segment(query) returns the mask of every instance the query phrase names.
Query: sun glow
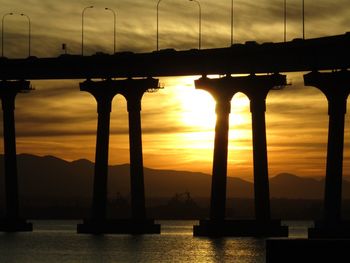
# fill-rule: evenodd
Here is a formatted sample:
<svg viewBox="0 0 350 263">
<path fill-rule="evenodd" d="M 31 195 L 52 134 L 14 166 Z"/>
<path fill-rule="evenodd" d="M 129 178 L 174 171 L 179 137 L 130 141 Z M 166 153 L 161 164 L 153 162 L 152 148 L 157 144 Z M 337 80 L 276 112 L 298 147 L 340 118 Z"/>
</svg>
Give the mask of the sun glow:
<svg viewBox="0 0 350 263">
<path fill-rule="evenodd" d="M 201 140 L 203 144 L 212 147 L 212 142 L 214 138 L 214 133 L 216 117 L 215 108 L 216 103 L 211 94 L 203 90 L 194 89 L 194 77 L 187 77 L 189 78 L 184 78 L 175 85 L 176 92 L 181 109 L 179 110 L 180 120 L 184 126 L 189 128 L 191 134 L 188 136 L 191 137 L 198 147 Z M 238 93 L 233 98 L 231 102 L 230 127 L 230 140 L 238 141 L 243 138 L 245 140 L 252 135 L 247 128 L 250 124 L 249 100 L 243 93 Z"/>
<path fill-rule="evenodd" d="M 181 101 L 182 103 L 182 114 L 181 118 L 183 123 L 187 126 L 190 126 L 196 129 L 208 131 L 215 127 L 215 122 L 216 118 L 215 111 L 215 102 L 213 98 L 212 98 L 210 94 L 202 90 L 196 90 L 193 88 L 188 91 L 188 95 L 184 96 Z"/>
<path fill-rule="evenodd" d="M 214 99 L 208 92 L 201 90 L 197 90 L 193 87 L 188 87 L 184 97 L 183 95 L 180 100 L 182 109 L 181 119 L 184 125 L 192 127 L 197 130 L 206 131 L 212 131 L 215 127 L 216 116 L 215 109 L 216 104 Z M 233 98 L 231 102 L 230 128 L 239 129 L 250 122 L 249 99 L 244 95 L 238 92 Z M 238 132 L 236 133 L 242 134 L 242 132 Z"/>
</svg>

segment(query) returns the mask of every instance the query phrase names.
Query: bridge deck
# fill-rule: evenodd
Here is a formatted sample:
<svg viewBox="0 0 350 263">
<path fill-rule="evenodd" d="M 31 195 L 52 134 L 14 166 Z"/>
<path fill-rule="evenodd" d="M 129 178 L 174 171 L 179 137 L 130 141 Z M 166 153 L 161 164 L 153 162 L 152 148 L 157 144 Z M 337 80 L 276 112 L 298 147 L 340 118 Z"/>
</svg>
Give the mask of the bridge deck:
<svg viewBox="0 0 350 263">
<path fill-rule="evenodd" d="M 329 70 L 346 69 L 350 67 L 350 32 L 343 35 L 331 36 L 306 40 L 298 39 L 288 42 L 258 44 L 254 42 L 248 42 L 244 44 L 235 44 L 231 47 L 211 49 L 177 51 L 169 49 L 146 53 L 119 52 L 113 55 L 99 54 L 90 56 L 70 55 L 63 55 L 53 58 L 40 58 L 32 57 L 24 59 L 14 59 L 0 58 L 0 79 L 4 80 L 33 79 L 71 79 L 102 78 L 147 77 L 199 75 L 208 74 L 229 74 L 288 72 L 319 70 Z"/>
</svg>

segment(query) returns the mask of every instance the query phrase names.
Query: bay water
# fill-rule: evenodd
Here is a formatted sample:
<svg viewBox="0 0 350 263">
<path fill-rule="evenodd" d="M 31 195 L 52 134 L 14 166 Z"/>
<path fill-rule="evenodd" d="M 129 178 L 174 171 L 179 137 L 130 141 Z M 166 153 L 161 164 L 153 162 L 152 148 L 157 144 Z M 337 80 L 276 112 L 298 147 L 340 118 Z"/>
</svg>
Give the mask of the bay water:
<svg viewBox="0 0 350 263">
<path fill-rule="evenodd" d="M 165 220 L 156 222 L 162 225 L 162 233 L 158 235 L 142 235 L 138 236 L 128 235 L 96 235 L 76 234 L 76 225 L 79 221 L 32 221 L 35 231 L 26 233 L 0 233 L 0 263 L 6 263 L 91 263 L 144 262 L 166 263 L 171 262 L 206 262 L 265 263 L 265 238 L 220 238 L 214 239 L 202 237 L 193 237 L 192 227 L 199 222 L 190 220 L 180 221 Z M 300 221 L 286 221 L 282 223 L 289 226 L 289 238 L 307 238 L 307 227 L 312 226 L 312 222 Z"/>
</svg>

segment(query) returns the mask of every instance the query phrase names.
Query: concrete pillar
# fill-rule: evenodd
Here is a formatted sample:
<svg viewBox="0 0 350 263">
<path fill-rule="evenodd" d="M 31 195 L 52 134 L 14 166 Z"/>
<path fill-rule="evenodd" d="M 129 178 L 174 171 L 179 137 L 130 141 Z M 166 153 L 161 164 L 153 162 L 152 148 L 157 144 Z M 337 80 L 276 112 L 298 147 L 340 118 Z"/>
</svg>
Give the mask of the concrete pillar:
<svg viewBox="0 0 350 263">
<path fill-rule="evenodd" d="M 96 99 L 97 104 L 98 122 L 97 127 L 96 146 L 95 163 L 94 178 L 93 191 L 92 212 L 91 217 L 92 221 L 106 221 L 107 193 L 108 167 L 109 136 L 110 130 L 110 114 L 112 101 L 115 95 L 119 92 L 119 88 L 111 81 L 102 81 L 96 82 L 88 80 L 80 84 L 80 90 L 88 92 Z"/>
<path fill-rule="evenodd" d="M 313 86 L 322 91 L 327 98 L 328 102 L 329 125 L 328 136 L 327 158 L 324 203 L 324 216 L 322 226 L 316 226 L 316 230 L 319 227 L 328 229 L 332 228 L 333 233 L 320 233 L 308 232 L 312 236 L 325 235 L 328 237 L 332 237 L 328 235 L 338 235 L 334 227 L 341 228 L 342 223 L 341 218 L 342 188 L 343 149 L 344 145 L 344 123 L 346 111 L 346 106 L 347 98 L 350 92 L 350 72 L 345 70 L 341 71 L 327 73 L 313 72 L 304 75 L 304 83 L 308 86 Z M 348 228 L 347 234 L 350 238 L 350 231 Z M 342 230 L 343 234 L 346 232 Z"/>
<path fill-rule="evenodd" d="M 229 76 L 221 79 L 210 79 L 206 77 L 203 77 L 195 81 L 196 88 L 205 90 L 213 96 L 216 102 L 216 114 L 217 116 L 215 129 L 214 150 L 213 159 L 212 178 L 211 197 L 210 216 L 210 220 L 215 221 L 223 221 L 225 218 L 226 196 L 227 172 L 228 139 L 229 131 L 229 116 L 231 108 L 231 99 L 237 91 L 233 86 L 232 88 L 231 79 L 233 79 Z"/>
<path fill-rule="evenodd" d="M 224 220 L 225 216 L 226 198 L 227 172 L 228 141 L 229 129 L 229 125 L 230 103 L 230 99 L 222 101 L 216 101 L 216 114 L 217 116 L 215 129 L 214 150 L 213 158 L 212 179 L 211 198 L 210 219 L 216 221 Z"/>
<path fill-rule="evenodd" d="M 129 79 L 124 81 L 120 93 L 127 99 L 127 108 L 129 116 L 129 134 L 130 156 L 130 175 L 131 197 L 131 206 L 132 218 L 135 220 L 143 220 L 146 218 L 145 199 L 144 173 L 143 166 L 142 140 L 141 121 L 141 101 L 144 93 L 150 90 L 154 90 L 158 89 L 158 79 L 148 78 L 146 79 Z"/>
<path fill-rule="evenodd" d="M 343 152 L 344 138 L 344 129 L 346 109 L 346 98 L 338 98 L 329 100 L 329 127 L 328 136 L 327 159 L 326 172 L 324 213 L 324 218 L 326 222 L 332 225 L 340 222 L 341 218 L 342 187 Z"/>
<path fill-rule="evenodd" d="M 253 152 L 254 174 L 254 188 L 255 210 L 255 216 L 257 220 L 262 221 L 270 221 L 270 202 L 269 185 L 268 168 L 267 151 L 266 134 L 265 111 L 265 100 L 257 100 L 253 99 L 250 103 L 252 118 Z"/>
<path fill-rule="evenodd" d="M 265 120 L 266 102 L 266 98 L 269 91 L 276 86 L 286 85 L 286 76 L 278 74 L 271 75 L 263 75 L 261 76 L 251 75 L 247 77 L 243 77 L 239 89 L 240 91 L 248 96 L 250 100 L 250 109 L 252 116 L 253 155 L 254 177 L 254 189 L 255 211 L 255 216 L 257 221 L 267 221 L 271 220 L 270 205 L 269 180 L 268 171 L 267 144 L 266 139 L 266 124 Z"/>
<path fill-rule="evenodd" d="M 19 211 L 18 190 L 18 181 L 16 151 L 15 119 L 14 116 L 15 102 L 16 92 L 11 92 L 11 91 L 6 94 L 2 95 L 3 124 L 4 148 L 4 157 L 5 179 L 6 205 L 6 218 L 14 219 L 19 217 L 18 209 Z"/>
<path fill-rule="evenodd" d="M 4 158 L 5 180 L 5 188 L 6 204 L 5 221 L 0 221 L 0 231 L 32 231 L 32 225 L 20 219 L 19 210 L 18 181 L 17 165 L 16 146 L 15 121 L 14 111 L 15 109 L 15 98 L 18 93 L 31 90 L 29 81 L 2 81 L 0 84 L 0 95 L 2 103 L 3 117 L 3 126 L 4 148 Z"/>
<path fill-rule="evenodd" d="M 140 79 L 110 80 L 95 82 L 88 80 L 80 84 L 80 90 L 89 92 L 95 97 L 98 107 L 98 121 L 95 166 L 92 218 L 84 221 L 84 223 L 77 226 L 77 232 L 81 233 L 104 234 L 102 233 L 125 234 L 133 234 L 160 233 L 160 224 L 154 224 L 154 219 L 146 219 L 143 169 L 140 113 L 141 107 L 141 100 L 143 93 L 150 89 L 158 89 L 158 80 L 149 78 L 147 79 Z M 131 193 L 132 219 L 106 219 L 107 190 L 108 154 L 111 104 L 113 99 L 116 94 L 121 94 L 125 96 L 127 100 L 129 116 L 130 154 Z"/>
<path fill-rule="evenodd" d="M 265 100 L 268 92 L 275 86 L 286 85 L 286 77 L 279 74 L 273 75 L 257 76 L 253 75 L 242 77 L 233 77 L 229 76 L 221 79 L 210 79 L 203 77 L 195 82 L 196 88 L 203 89 L 211 93 L 217 102 L 217 120 L 215 132 L 214 159 L 213 164 L 212 187 L 210 220 L 201 220 L 199 225 L 194 227 L 194 236 L 288 236 L 288 229 L 280 224 L 280 220 L 271 220 L 270 215 L 270 205 L 266 137 L 265 112 Z M 230 102 L 233 96 L 237 92 L 245 93 L 249 97 L 252 115 L 253 138 L 254 176 L 255 208 L 256 220 L 225 220 L 226 187 L 228 138 L 229 124 Z"/>
</svg>

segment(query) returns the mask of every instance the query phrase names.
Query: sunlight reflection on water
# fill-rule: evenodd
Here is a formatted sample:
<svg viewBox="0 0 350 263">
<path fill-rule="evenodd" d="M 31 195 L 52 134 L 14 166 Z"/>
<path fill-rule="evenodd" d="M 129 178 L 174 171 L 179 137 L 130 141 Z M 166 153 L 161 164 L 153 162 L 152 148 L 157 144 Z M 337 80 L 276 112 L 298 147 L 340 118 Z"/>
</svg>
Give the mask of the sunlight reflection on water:
<svg viewBox="0 0 350 263">
<path fill-rule="evenodd" d="M 75 263 L 79 262 L 96 263 L 135 262 L 216 262 L 261 263 L 265 262 L 265 240 L 252 238 L 222 238 L 218 239 L 196 238 L 192 237 L 192 227 L 197 221 L 161 221 L 162 227 L 162 235 L 131 236 L 127 235 L 111 235 L 97 236 L 76 234 L 75 229 L 76 222 L 70 221 L 35 221 L 34 233 L 0 234 L 0 263 L 23 263 L 31 262 L 44 263 L 48 262 L 53 263 L 60 262 Z M 303 222 L 292 222 L 292 237 L 304 237 L 307 228 L 310 224 Z"/>
</svg>

